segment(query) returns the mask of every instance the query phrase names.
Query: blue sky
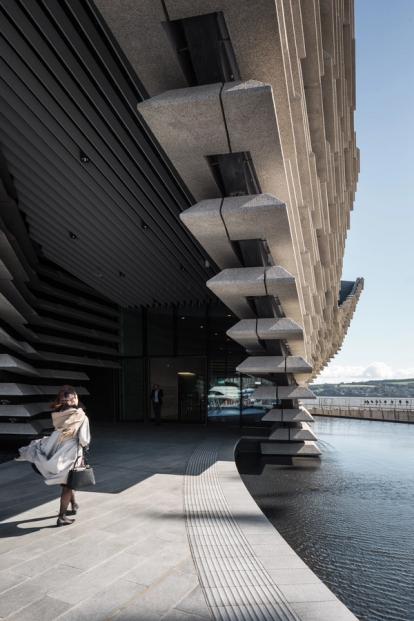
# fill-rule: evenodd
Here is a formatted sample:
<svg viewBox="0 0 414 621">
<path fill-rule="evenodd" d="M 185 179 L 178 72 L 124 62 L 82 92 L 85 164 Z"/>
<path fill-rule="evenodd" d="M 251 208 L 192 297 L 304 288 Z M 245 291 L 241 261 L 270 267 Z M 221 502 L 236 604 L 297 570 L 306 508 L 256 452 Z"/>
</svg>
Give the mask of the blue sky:
<svg viewBox="0 0 414 621">
<path fill-rule="evenodd" d="M 356 44 L 357 106 L 355 119 L 358 145 L 361 151 L 361 168 L 355 205 L 348 234 L 344 264 L 343 278 L 353 280 L 358 276 L 365 276 L 365 288 L 343 347 L 317 381 L 344 381 L 361 378 L 379 379 L 393 377 L 414 377 L 414 194 L 413 190 L 414 158 L 414 0 L 355 0 L 356 16 Z"/>
</svg>

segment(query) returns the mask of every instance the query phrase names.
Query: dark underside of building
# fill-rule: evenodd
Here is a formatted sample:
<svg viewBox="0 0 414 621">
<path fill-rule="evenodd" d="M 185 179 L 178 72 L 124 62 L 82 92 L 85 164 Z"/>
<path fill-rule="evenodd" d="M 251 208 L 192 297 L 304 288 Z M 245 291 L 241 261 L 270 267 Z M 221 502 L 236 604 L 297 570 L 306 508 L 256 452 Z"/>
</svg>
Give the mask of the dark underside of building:
<svg viewBox="0 0 414 621">
<path fill-rule="evenodd" d="M 211 417 L 221 421 L 224 403 L 231 419 L 239 421 L 241 402 L 240 378 L 233 369 L 243 358 L 244 349 L 225 335 L 234 320 L 230 311 L 210 294 L 204 282 L 218 270 L 181 223 L 178 214 L 195 202 L 135 108 L 148 95 L 91 1 L 29 2 L 1 2 L 0 174 L 1 228 L 1 419 L 1 433 L 38 434 L 47 426 L 47 405 L 62 382 L 76 386 L 93 419 L 141 421 L 150 418 L 150 386 L 158 382 L 164 390 L 163 419 L 205 423 L 209 390 Z M 246 388 L 255 383 L 245 377 Z"/>
<path fill-rule="evenodd" d="M 314 434 L 306 423 L 313 419 L 298 400 L 313 397 L 307 386 L 340 347 L 363 286 L 363 280 L 340 283 L 343 255 L 359 168 L 353 121 L 355 92 L 353 2 L 290 3 L 286 14 L 271 0 L 260 3 L 162 1 L 142 0 L 0 0 L 0 436 L 36 436 L 50 428 L 50 403 L 61 385 L 73 385 L 94 421 L 147 421 L 152 418 L 150 388 L 156 384 L 163 390 L 162 420 L 186 423 L 260 425 L 265 431 L 264 453 L 318 455 Z"/>
</svg>

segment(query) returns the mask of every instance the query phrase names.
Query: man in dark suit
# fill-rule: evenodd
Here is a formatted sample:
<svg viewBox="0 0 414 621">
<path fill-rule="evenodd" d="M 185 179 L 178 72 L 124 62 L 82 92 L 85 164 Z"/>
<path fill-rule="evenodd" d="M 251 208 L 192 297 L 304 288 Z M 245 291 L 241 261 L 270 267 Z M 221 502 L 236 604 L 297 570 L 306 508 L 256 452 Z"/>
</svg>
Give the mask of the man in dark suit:
<svg viewBox="0 0 414 621">
<path fill-rule="evenodd" d="M 151 400 L 154 414 L 155 424 L 160 426 L 161 418 L 161 411 L 163 399 L 163 391 L 158 384 L 154 384 L 151 392 L 150 399 Z"/>
</svg>

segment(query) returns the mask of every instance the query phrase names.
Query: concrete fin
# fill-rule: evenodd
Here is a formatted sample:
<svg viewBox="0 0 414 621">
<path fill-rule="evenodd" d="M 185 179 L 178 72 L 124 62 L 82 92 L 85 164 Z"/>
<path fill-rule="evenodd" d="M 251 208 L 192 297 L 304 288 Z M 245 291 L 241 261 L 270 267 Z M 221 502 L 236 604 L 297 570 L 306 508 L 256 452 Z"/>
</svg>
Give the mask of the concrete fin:
<svg viewBox="0 0 414 621">
<path fill-rule="evenodd" d="M 31 417 L 44 412 L 49 412 L 51 408 L 49 403 L 28 403 L 24 404 L 0 405 L 0 417 L 23 418 L 31 418 Z"/>
<path fill-rule="evenodd" d="M 302 358 L 298 356 L 253 356 L 248 358 L 239 365 L 236 370 L 241 373 L 252 374 L 266 374 L 291 373 L 310 374 L 312 371 L 312 366 Z"/>
<path fill-rule="evenodd" d="M 308 424 L 304 422 L 300 422 L 298 427 L 277 427 L 270 435 L 268 439 L 272 440 L 285 441 L 316 441 L 317 437 L 310 428 Z"/>
<path fill-rule="evenodd" d="M 292 442 L 266 441 L 260 443 L 262 455 L 284 455 L 306 457 L 316 457 L 321 455 L 321 451 L 316 445 L 314 441 Z"/>
<path fill-rule="evenodd" d="M 294 339 L 303 339 L 303 329 L 297 322 L 287 317 L 283 318 L 259 318 L 257 324 L 257 333 L 260 339 L 267 340 L 274 340 L 283 339 L 287 340 Z"/>
<path fill-rule="evenodd" d="M 266 413 L 261 420 L 267 422 L 271 421 L 272 422 L 311 422 L 314 420 L 312 416 L 306 408 L 300 407 L 301 408 L 283 409 L 279 409 L 275 408 Z"/>
<path fill-rule="evenodd" d="M 59 388 L 58 386 L 36 385 L 30 385 L 14 383 L 0 383 L 0 396 L 22 396 L 55 395 Z M 85 388 L 78 385 L 75 389 L 78 395 L 90 395 L 89 391 Z"/>
<path fill-rule="evenodd" d="M 39 375 L 38 370 L 33 367 L 29 364 L 15 357 L 8 354 L 0 354 L 0 369 L 2 370 L 24 375 L 35 376 Z"/>
</svg>

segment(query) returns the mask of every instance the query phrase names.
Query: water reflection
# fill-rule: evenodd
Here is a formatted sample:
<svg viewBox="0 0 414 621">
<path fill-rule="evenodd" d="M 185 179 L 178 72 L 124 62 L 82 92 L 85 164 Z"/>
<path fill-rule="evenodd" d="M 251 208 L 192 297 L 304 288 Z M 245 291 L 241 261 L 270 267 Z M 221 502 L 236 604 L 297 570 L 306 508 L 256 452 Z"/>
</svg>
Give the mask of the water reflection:
<svg viewBox="0 0 414 621">
<path fill-rule="evenodd" d="M 318 417 L 313 426 L 323 453 L 321 461 L 296 459 L 292 466 L 263 462 L 255 465 L 257 474 L 242 474 L 245 483 L 263 511 L 292 546 L 317 574 L 362 621 L 414 621 L 414 605 L 412 595 L 414 580 L 414 425 L 327 418 Z M 246 464 L 241 464 L 241 472 L 246 471 Z"/>
</svg>

